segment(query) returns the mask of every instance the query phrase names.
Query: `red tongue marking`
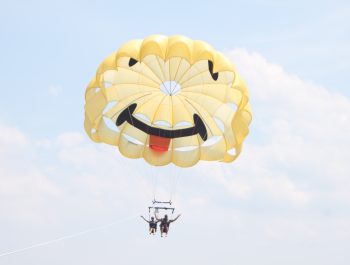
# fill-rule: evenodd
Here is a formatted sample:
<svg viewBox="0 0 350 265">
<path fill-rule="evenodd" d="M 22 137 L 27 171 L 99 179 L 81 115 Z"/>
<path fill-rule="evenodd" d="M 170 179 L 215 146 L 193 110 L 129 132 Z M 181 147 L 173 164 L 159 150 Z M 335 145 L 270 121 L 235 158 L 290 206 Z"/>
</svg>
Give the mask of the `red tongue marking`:
<svg viewBox="0 0 350 265">
<path fill-rule="evenodd" d="M 171 139 L 169 138 L 159 137 L 161 136 L 150 135 L 150 144 L 149 144 L 151 149 L 158 152 L 164 152 L 168 151 L 169 146 L 170 142 Z"/>
</svg>

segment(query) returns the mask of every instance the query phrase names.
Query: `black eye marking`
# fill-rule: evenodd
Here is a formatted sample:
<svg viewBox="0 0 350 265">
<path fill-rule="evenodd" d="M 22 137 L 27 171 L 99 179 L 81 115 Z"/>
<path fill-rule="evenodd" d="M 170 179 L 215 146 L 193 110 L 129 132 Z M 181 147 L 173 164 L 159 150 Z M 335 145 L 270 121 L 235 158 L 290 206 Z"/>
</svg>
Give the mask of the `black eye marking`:
<svg viewBox="0 0 350 265">
<path fill-rule="evenodd" d="M 217 81 L 219 74 L 218 72 L 214 73 L 213 72 L 213 65 L 212 61 L 208 60 L 208 65 L 209 71 L 214 81 Z"/>
<path fill-rule="evenodd" d="M 138 61 L 133 58 L 130 58 L 129 63 L 129 67 L 131 67 L 137 63 Z"/>
</svg>

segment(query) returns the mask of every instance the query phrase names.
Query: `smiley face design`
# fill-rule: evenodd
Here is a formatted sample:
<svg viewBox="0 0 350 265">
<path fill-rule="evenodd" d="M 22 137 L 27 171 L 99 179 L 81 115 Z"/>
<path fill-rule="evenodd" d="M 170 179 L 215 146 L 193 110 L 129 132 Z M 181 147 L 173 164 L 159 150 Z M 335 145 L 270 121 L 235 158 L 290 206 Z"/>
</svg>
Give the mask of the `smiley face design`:
<svg viewBox="0 0 350 265">
<path fill-rule="evenodd" d="M 154 35 L 142 40 L 134 40 L 125 44 L 116 52 L 104 60 L 98 69 L 95 77 L 87 87 L 85 98 L 85 130 L 92 140 L 117 146 L 123 155 L 130 158 L 144 158 L 148 163 L 158 166 L 173 163 L 182 167 L 189 167 L 201 160 L 231 162 L 240 154 L 243 141 L 248 133 L 248 129 L 252 116 L 248 100 L 247 88 L 229 60 L 206 43 L 181 36 L 168 37 L 160 35 Z"/>
</svg>

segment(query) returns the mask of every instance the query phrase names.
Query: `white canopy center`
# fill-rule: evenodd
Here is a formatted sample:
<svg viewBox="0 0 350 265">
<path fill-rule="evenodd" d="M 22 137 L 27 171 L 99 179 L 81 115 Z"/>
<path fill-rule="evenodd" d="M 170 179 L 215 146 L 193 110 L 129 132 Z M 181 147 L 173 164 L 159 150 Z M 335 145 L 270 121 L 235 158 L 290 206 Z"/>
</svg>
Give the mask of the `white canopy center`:
<svg viewBox="0 0 350 265">
<path fill-rule="evenodd" d="M 169 95 L 171 96 L 176 94 L 180 92 L 181 88 L 181 85 L 175 81 L 165 81 L 160 85 L 160 89 L 164 94 Z"/>
</svg>

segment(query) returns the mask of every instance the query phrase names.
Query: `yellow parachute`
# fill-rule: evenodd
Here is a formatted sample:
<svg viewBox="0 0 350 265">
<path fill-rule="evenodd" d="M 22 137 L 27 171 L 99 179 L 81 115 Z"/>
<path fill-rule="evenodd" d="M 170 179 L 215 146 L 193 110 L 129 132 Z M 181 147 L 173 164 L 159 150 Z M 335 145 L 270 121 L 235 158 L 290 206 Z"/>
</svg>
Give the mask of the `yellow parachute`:
<svg viewBox="0 0 350 265">
<path fill-rule="evenodd" d="M 153 35 L 143 40 L 132 40 L 104 60 L 98 69 L 95 77 L 87 87 L 85 98 L 85 130 L 92 140 L 117 146 L 122 154 L 129 158 L 143 158 L 149 163 L 155 166 L 160 166 L 172 163 L 181 167 L 189 167 L 201 160 L 231 162 L 240 154 L 243 141 L 247 134 L 252 115 L 248 100 L 248 92 L 244 83 L 229 60 L 206 43 L 181 36 L 171 36 Z"/>
</svg>

